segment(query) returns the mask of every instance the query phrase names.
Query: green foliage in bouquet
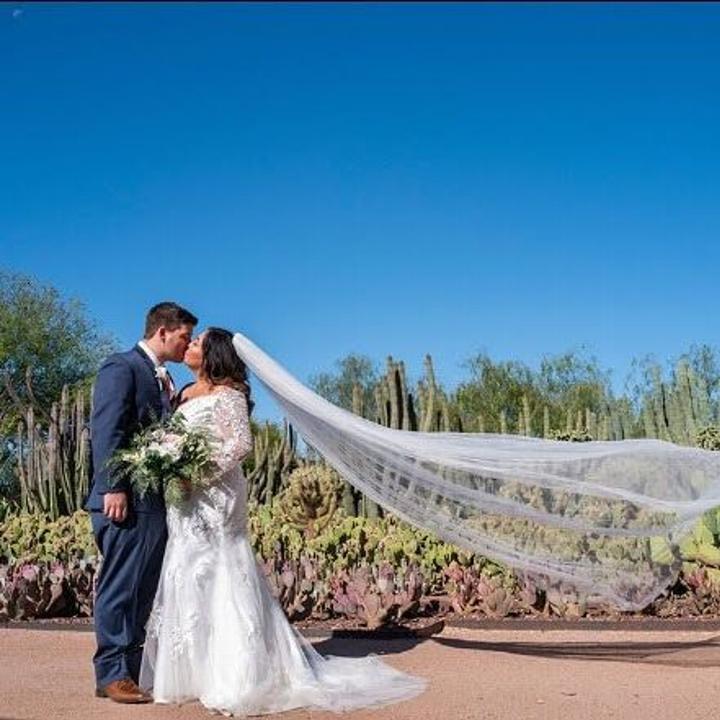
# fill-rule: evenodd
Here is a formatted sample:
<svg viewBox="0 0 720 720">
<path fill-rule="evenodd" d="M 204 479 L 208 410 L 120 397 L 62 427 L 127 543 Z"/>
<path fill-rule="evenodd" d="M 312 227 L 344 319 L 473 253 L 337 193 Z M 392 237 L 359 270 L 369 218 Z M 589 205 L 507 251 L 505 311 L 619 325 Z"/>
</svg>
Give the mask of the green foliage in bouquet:
<svg viewBox="0 0 720 720">
<path fill-rule="evenodd" d="M 136 494 L 143 499 L 149 492 L 158 493 L 163 492 L 168 505 L 181 506 L 193 488 L 205 486 L 217 469 L 212 457 L 212 445 L 208 434 L 202 429 L 190 427 L 183 415 L 177 414 L 167 420 L 154 424 L 134 435 L 128 448 L 118 450 L 110 460 L 114 486 L 127 480 Z"/>
</svg>

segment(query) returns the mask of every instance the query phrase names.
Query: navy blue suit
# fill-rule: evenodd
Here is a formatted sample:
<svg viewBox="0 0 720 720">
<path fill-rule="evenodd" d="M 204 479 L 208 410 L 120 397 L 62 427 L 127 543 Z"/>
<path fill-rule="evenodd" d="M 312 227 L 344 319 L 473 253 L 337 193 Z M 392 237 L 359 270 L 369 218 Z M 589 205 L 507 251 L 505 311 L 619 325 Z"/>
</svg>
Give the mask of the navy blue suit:
<svg viewBox="0 0 720 720">
<path fill-rule="evenodd" d="M 160 387 L 152 360 L 137 346 L 131 350 L 110 356 L 99 369 L 94 388 L 91 422 L 92 486 L 84 507 L 90 512 L 96 543 L 104 559 L 96 590 L 94 615 L 97 649 L 93 659 L 98 688 L 128 676 L 138 682 L 146 624 L 158 584 L 167 537 L 164 499 L 161 493 L 149 493 L 142 499 L 134 494 L 126 481 L 113 485 L 108 461 L 116 450 L 127 446 L 135 432 L 170 414 L 170 399 Z M 128 497 L 128 516 L 121 524 L 111 520 L 103 514 L 103 497 L 107 492 L 124 490 Z"/>
</svg>

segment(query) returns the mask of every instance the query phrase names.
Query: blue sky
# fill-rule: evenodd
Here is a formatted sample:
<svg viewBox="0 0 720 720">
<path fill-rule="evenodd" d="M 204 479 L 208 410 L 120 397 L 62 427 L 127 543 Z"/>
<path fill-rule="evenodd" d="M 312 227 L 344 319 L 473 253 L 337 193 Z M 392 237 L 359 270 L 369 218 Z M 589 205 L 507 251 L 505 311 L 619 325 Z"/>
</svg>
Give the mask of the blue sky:
<svg viewBox="0 0 720 720">
<path fill-rule="evenodd" d="M 621 385 L 632 358 L 651 352 L 664 361 L 698 342 L 719 343 L 717 314 L 720 216 L 720 5 L 437 5 L 13 4 L 0 5 L 0 266 L 34 275 L 85 301 L 92 315 L 126 346 L 136 340 L 147 307 L 160 299 L 175 299 L 197 312 L 202 321 L 244 331 L 303 381 L 352 351 L 383 361 L 388 353 L 405 360 L 412 374 L 420 373 L 424 352 L 433 353 L 440 378 L 451 386 L 466 374 L 461 363 L 482 348 L 497 358 L 537 363 L 541 356 L 586 345 Z M 277 414 L 261 394 L 259 416 Z"/>
</svg>

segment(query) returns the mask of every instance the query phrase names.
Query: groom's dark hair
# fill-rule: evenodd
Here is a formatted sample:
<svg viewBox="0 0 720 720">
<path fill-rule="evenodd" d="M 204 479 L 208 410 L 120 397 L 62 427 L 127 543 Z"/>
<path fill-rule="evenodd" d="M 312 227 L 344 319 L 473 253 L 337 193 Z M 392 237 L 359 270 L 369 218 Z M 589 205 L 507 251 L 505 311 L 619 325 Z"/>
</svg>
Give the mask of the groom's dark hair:
<svg viewBox="0 0 720 720">
<path fill-rule="evenodd" d="M 152 307 L 148 312 L 146 317 L 144 338 L 148 339 L 152 337 L 160 327 L 164 326 L 169 330 L 174 330 L 183 325 L 187 325 L 196 326 L 199 320 L 190 312 L 174 302 L 161 302 Z"/>
</svg>

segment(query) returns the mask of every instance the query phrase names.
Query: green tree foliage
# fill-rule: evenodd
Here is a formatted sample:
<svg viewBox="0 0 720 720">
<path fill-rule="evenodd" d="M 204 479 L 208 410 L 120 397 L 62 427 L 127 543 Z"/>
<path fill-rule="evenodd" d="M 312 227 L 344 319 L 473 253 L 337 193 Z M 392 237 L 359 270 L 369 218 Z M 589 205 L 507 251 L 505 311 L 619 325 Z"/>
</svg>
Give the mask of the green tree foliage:
<svg viewBox="0 0 720 720">
<path fill-rule="evenodd" d="M 453 401 L 463 419 L 466 427 L 474 427 L 474 418 L 484 417 L 484 431 L 489 432 L 501 432 L 500 420 L 501 414 L 506 414 L 510 427 L 517 425 L 524 395 L 529 398 L 531 411 L 543 401 L 532 370 L 523 363 L 515 361 L 506 361 L 496 362 L 486 353 L 480 353 L 466 362 L 465 366 L 470 372 L 471 378 L 458 386 L 453 396 Z"/>
<path fill-rule="evenodd" d="M 60 398 L 63 386 L 84 382 L 88 383 L 103 357 L 113 349 L 114 343 L 110 337 L 101 333 L 80 302 L 73 299 L 64 299 L 54 287 L 46 285 L 27 275 L 0 270 L 0 494 L 15 497 L 17 489 L 15 474 L 16 456 L 14 438 L 22 412 L 18 405 L 35 407 L 37 417 L 42 423 L 53 402 Z"/>
<path fill-rule="evenodd" d="M 600 412 L 608 407 L 612 402 L 608 372 L 602 370 L 594 357 L 587 357 L 581 352 L 570 351 L 559 355 L 543 357 L 538 370 L 534 370 L 525 364 L 517 361 L 495 361 L 484 352 L 469 359 L 465 364 L 471 375 L 470 379 L 460 384 L 454 394 L 454 401 L 467 426 L 473 427 L 473 418 L 484 417 L 484 431 L 501 432 L 499 417 L 504 413 L 510 430 L 518 428 L 523 403 L 527 402 L 530 412 L 530 424 L 533 434 L 541 435 L 543 431 L 543 415 L 546 407 L 550 414 L 550 425 L 555 428 L 565 427 L 568 412 L 573 418 L 579 412 Z"/>
<path fill-rule="evenodd" d="M 5 386 L 8 381 L 23 403 L 34 404 L 44 409 L 59 398 L 63 385 L 74 384 L 87 378 L 93 374 L 102 358 L 112 349 L 112 340 L 100 332 L 95 324 L 88 316 L 82 303 L 73 299 L 64 299 L 54 287 L 42 284 L 30 276 L 0 270 L 0 370 L 3 390 L 0 396 L 0 434 L 5 435 L 13 432 L 18 418 L 18 410 Z M 25 380 L 29 371 L 31 379 L 32 394 Z"/>
<path fill-rule="evenodd" d="M 309 381 L 310 386 L 320 395 L 331 402 L 348 410 L 353 411 L 353 387 L 360 386 L 365 417 L 374 417 L 374 389 L 379 379 L 379 374 L 375 363 L 368 357 L 358 354 L 350 354 L 336 362 L 336 373 L 329 372 L 321 373 L 311 377 Z"/>
</svg>

